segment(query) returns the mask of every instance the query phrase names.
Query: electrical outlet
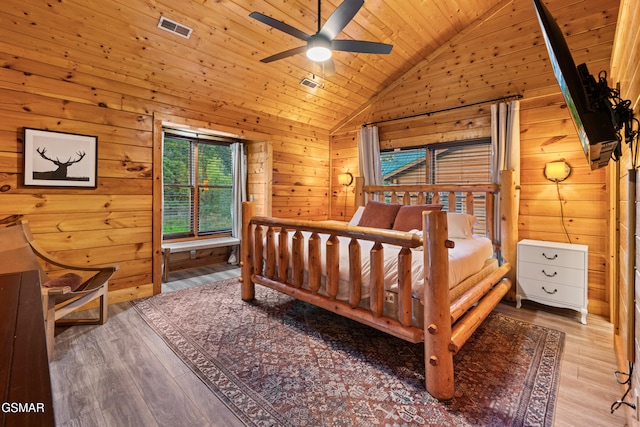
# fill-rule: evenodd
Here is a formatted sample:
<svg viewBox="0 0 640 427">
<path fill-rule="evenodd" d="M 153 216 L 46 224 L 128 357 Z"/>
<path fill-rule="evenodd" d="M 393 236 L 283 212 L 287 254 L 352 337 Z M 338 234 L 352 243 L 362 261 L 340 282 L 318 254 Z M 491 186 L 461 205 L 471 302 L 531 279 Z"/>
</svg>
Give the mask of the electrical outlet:
<svg viewBox="0 0 640 427">
<path fill-rule="evenodd" d="M 196 250 L 191 250 L 190 253 L 190 259 L 196 259 Z"/>
</svg>

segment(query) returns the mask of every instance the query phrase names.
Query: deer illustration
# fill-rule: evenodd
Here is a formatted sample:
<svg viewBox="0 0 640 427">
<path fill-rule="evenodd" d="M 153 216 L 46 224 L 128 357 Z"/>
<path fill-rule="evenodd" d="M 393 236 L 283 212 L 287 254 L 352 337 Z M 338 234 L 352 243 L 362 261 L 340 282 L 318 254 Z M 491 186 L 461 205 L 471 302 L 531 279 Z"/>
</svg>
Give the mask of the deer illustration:
<svg viewBox="0 0 640 427">
<path fill-rule="evenodd" d="M 33 172 L 34 179 L 45 179 L 66 180 L 67 176 L 68 168 L 73 164 L 80 162 L 85 156 L 85 152 L 78 152 L 75 154 L 79 157 L 75 160 L 71 160 L 71 156 L 65 163 L 58 158 L 54 159 L 47 157 L 46 152 L 46 148 L 38 148 L 36 150 L 41 157 L 51 162 L 58 167 L 55 171 L 39 172 Z"/>
</svg>

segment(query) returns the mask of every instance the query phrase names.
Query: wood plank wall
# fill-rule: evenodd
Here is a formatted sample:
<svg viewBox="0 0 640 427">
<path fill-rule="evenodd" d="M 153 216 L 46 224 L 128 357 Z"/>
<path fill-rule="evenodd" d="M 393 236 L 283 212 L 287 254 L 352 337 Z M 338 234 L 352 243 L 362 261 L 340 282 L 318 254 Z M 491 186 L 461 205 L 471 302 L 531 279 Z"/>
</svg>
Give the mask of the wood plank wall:
<svg viewBox="0 0 640 427">
<path fill-rule="evenodd" d="M 48 56 L 46 48 L 39 49 L 30 37 L 6 33 L 0 28 L 0 125 L 0 218 L 14 214 L 24 215 L 30 222 L 34 233 L 43 246 L 66 262 L 78 264 L 119 264 L 121 268 L 110 283 L 110 303 L 151 295 L 160 274 L 158 270 L 160 253 L 159 243 L 153 240 L 153 230 L 160 226 L 153 211 L 153 201 L 162 195 L 153 191 L 153 113 L 185 118 L 185 122 L 206 123 L 208 128 L 238 134 L 247 139 L 262 142 L 250 163 L 252 172 L 250 192 L 266 211 L 272 201 L 281 217 L 296 217 L 305 215 L 326 220 L 327 210 L 321 196 L 328 189 L 328 132 L 291 121 L 279 120 L 248 109 L 218 108 L 215 98 L 204 99 L 174 92 L 162 87 L 151 87 L 147 82 L 125 75 L 113 75 L 87 64 L 73 64 L 62 58 Z M 86 190 L 23 187 L 22 182 L 22 127 L 29 127 L 98 136 L 98 189 Z M 315 161 L 308 167 L 298 163 L 308 155 Z M 276 179 L 271 197 L 271 172 Z"/>
<path fill-rule="evenodd" d="M 608 238 L 609 187 L 607 183 L 607 168 L 591 171 L 579 142 L 562 96 L 558 94 L 523 101 L 521 113 L 521 181 L 519 224 L 519 239 L 534 239 L 568 243 L 586 244 L 589 248 L 589 312 L 609 316 L 609 293 L 607 276 L 608 266 Z M 563 159 L 571 166 L 571 175 L 564 181 L 556 185 L 545 178 L 543 174 L 545 163 Z"/>
<path fill-rule="evenodd" d="M 571 177 L 559 186 L 565 217 L 564 222 L 572 242 L 587 244 L 589 248 L 589 312 L 609 316 L 608 272 L 608 191 L 606 170 L 591 172 L 582 153 L 574 130 L 551 69 L 533 8 L 529 0 L 513 0 L 475 27 L 463 32 L 384 91 L 358 115 L 352 117 L 332 133 L 331 149 L 331 219 L 349 219 L 353 213 L 352 188 L 347 188 L 348 199 L 345 207 L 345 189 L 337 183 L 337 174 L 348 171 L 358 174 L 356 131 L 364 123 L 417 114 L 519 93 L 524 96 L 521 102 L 521 189 L 520 214 L 518 219 L 519 239 L 527 238 L 563 242 L 567 242 L 560 215 L 560 205 L 555 184 L 544 179 L 543 169 L 546 162 L 563 158 L 574 168 Z M 554 17 L 561 22 L 576 63 L 586 62 L 592 72 L 608 70 L 618 11 L 618 0 L 590 0 L 570 5 L 558 0 L 547 3 Z M 490 136 L 490 105 L 486 104 L 407 120 L 379 124 L 381 148 L 396 148 Z"/>
<path fill-rule="evenodd" d="M 619 284 L 617 309 L 615 313 L 617 330 L 616 351 L 621 362 L 619 367 L 622 372 L 628 372 L 627 360 L 633 362 L 637 368 L 640 361 L 640 290 L 638 286 L 640 279 L 636 270 L 636 277 L 627 273 L 627 266 L 631 263 L 637 267 L 640 263 L 637 255 L 640 244 L 638 222 L 631 224 L 626 213 L 629 207 L 628 186 L 628 170 L 632 168 L 631 152 L 625 145 L 619 171 L 619 179 L 620 197 L 618 209 L 619 213 L 619 221 L 614 229 L 619 230 L 619 251 L 617 255 L 619 272 L 618 279 Z M 636 118 L 640 118 L 640 28 L 640 3 L 632 0 L 623 0 L 621 3 L 615 42 L 611 61 L 612 75 L 611 84 L 620 83 L 621 95 L 623 99 L 630 99 Z M 635 369 L 631 383 L 634 389 L 627 401 L 636 402 L 635 396 L 640 396 L 640 373 Z M 635 232 L 636 254 L 630 253 L 627 233 L 630 228 Z M 639 425 L 632 411 L 628 411 L 628 425 Z M 639 185 L 636 189 L 636 207 L 640 196 Z"/>
</svg>

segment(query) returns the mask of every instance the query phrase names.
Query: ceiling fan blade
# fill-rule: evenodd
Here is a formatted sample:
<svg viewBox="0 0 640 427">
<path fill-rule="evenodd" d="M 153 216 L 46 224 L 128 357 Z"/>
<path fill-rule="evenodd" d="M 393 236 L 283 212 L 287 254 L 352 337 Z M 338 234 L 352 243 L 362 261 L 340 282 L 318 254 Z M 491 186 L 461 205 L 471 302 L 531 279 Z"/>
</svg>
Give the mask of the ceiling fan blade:
<svg viewBox="0 0 640 427">
<path fill-rule="evenodd" d="M 264 63 L 268 63 L 289 57 L 300 53 L 304 53 L 308 47 L 304 46 L 299 47 L 295 48 L 285 51 L 279 53 L 260 60 L 260 61 Z"/>
<path fill-rule="evenodd" d="M 329 60 L 325 61 L 324 62 L 324 74 L 327 76 L 332 76 L 336 74 L 336 70 L 334 61 L 330 58 Z"/>
<path fill-rule="evenodd" d="M 332 13 L 318 33 L 331 40 L 336 37 L 346 26 L 350 22 L 360 9 L 364 3 L 364 0 L 344 0 L 344 2 Z"/>
<path fill-rule="evenodd" d="M 283 22 L 270 17 L 263 14 L 259 12 L 253 12 L 249 14 L 249 16 L 259 21 L 283 32 L 299 39 L 307 41 L 311 36 Z"/>
<path fill-rule="evenodd" d="M 331 43 L 331 50 L 359 53 L 384 54 L 389 54 L 393 47 L 393 45 L 382 43 L 357 40 L 333 40 Z"/>
</svg>

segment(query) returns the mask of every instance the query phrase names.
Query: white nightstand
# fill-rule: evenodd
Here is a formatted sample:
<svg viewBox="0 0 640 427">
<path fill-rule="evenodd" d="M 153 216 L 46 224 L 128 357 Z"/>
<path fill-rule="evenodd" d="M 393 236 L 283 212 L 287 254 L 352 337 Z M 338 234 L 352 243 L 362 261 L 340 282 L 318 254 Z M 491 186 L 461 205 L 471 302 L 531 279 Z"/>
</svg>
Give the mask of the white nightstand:
<svg viewBox="0 0 640 427">
<path fill-rule="evenodd" d="M 547 305 L 572 309 L 581 312 L 581 323 L 586 324 L 588 297 L 588 246 L 584 245 L 541 241 L 535 240 L 521 240 L 517 246 L 517 276 L 516 307 L 520 308 L 522 299 L 532 300 Z"/>
</svg>

